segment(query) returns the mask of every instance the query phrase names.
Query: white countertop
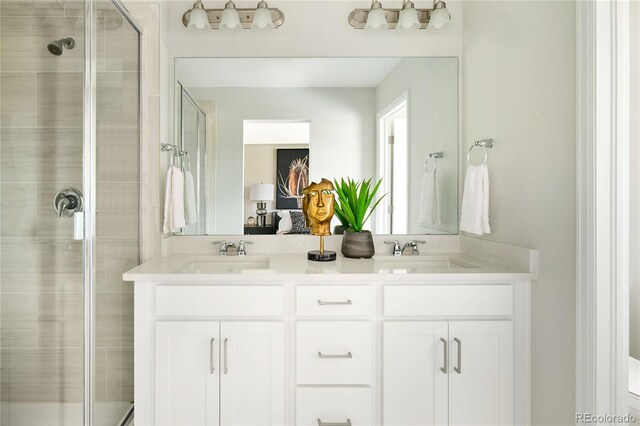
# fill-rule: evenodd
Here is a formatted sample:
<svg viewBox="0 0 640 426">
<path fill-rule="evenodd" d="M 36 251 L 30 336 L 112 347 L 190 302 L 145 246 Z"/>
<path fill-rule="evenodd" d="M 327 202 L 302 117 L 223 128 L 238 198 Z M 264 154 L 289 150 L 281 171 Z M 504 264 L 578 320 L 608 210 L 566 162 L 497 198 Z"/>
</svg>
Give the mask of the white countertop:
<svg viewBox="0 0 640 426">
<path fill-rule="evenodd" d="M 468 281 L 472 279 L 476 282 L 498 281 L 531 280 L 538 278 L 535 272 L 520 270 L 490 262 L 458 253 L 442 253 L 396 257 L 389 255 L 377 255 L 372 259 L 349 259 L 338 254 L 336 262 L 316 262 L 307 260 L 307 253 L 293 254 L 255 254 L 240 258 L 233 256 L 175 254 L 162 258 L 153 259 L 123 274 L 124 281 L 187 283 L 216 282 L 250 282 L 257 284 L 272 284 L 277 281 L 304 280 L 308 282 L 335 280 L 339 274 L 341 281 L 355 282 L 360 281 L 411 281 L 428 279 L 432 281 Z M 206 266 L 208 262 L 220 265 L 224 262 L 235 265 L 244 262 L 266 265 L 260 269 L 247 269 L 230 267 L 225 271 L 212 273 Z M 429 265 L 426 269 L 420 264 Z M 204 265 L 201 268 L 192 265 Z M 442 265 L 450 263 L 448 267 Z"/>
</svg>

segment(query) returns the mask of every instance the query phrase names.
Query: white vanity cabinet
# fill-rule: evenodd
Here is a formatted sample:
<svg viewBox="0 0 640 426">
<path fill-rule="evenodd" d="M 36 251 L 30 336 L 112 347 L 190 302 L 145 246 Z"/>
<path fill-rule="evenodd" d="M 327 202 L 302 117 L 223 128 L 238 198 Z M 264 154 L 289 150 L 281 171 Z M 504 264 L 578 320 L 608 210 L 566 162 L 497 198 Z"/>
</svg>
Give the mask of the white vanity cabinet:
<svg viewBox="0 0 640 426">
<path fill-rule="evenodd" d="M 384 424 L 388 426 L 431 425 L 513 425 L 513 395 L 514 389 L 513 360 L 514 354 L 512 321 L 484 321 L 445 321 L 385 322 L 383 329 L 383 378 Z"/>
<path fill-rule="evenodd" d="M 156 359 L 155 376 L 155 425 L 284 425 L 284 327 L 282 322 L 218 322 L 160 321 L 156 323 L 155 350 Z"/>
<path fill-rule="evenodd" d="M 137 425 L 270 425 L 419 426 L 436 425 L 525 425 L 529 423 L 529 300 L 530 282 L 514 274 L 511 280 L 495 276 L 487 278 L 479 274 L 428 276 L 328 275 L 290 276 L 273 274 L 264 285 L 248 277 L 237 276 L 230 282 L 225 275 L 211 275 L 196 282 L 142 281 L 135 283 L 135 396 Z"/>
</svg>

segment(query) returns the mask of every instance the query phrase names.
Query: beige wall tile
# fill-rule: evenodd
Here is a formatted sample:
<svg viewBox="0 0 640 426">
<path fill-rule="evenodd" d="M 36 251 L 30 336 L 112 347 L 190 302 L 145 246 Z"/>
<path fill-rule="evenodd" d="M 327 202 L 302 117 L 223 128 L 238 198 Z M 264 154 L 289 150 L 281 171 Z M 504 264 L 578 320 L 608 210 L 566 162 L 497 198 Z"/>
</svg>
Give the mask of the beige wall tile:
<svg viewBox="0 0 640 426">
<path fill-rule="evenodd" d="M 139 168 L 140 160 L 140 132 L 138 127 L 100 127 L 97 131 L 97 175 L 98 181 L 122 182 L 138 182 L 140 178 L 140 172 Z"/>
<path fill-rule="evenodd" d="M 2 238 L 0 242 L 1 253 L 0 270 L 1 277 L 0 286 L 2 293 L 31 292 L 73 292 L 77 293 L 82 291 L 83 265 L 82 242 L 62 239 Z"/>
<path fill-rule="evenodd" d="M 38 324 L 38 347 L 75 347 L 82 348 L 83 344 L 83 324 L 84 294 L 80 293 L 45 293 L 39 295 Z"/>
<path fill-rule="evenodd" d="M 36 85 L 37 125 L 41 127 L 83 127 L 83 73 L 42 72 L 37 74 Z"/>
<path fill-rule="evenodd" d="M 139 124 L 139 109 L 138 105 L 139 93 L 138 72 L 133 72 L 115 73 L 99 72 L 97 78 L 97 126 L 104 126 L 131 127 L 138 128 Z"/>
<path fill-rule="evenodd" d="M 76 129 L 1 129 L 0 134 L 1 139 L 0 154 L 0 169 L 2 182 L 82 182 L 82 157 L 83 153 L 82 128 Z"/>
<path fill-rule="evenodd" d="M 96 402 L 107 402 L 107 349 L 101 348 L 103 349 L 97 348 L 95 354 L 95 396 Z"/>
<path fill-rule="evenodd" d="M 32 237 L 36 235 L 36 184 L 6 183 L 0 184 L 0 227 L 2 236 L 9 237 Z"/>
<path fill-rule="evenodd" d="M 28 17 L 33 16 L 64 16 L 64 9 L 62 3 L 58 0 L 49 0 L 27 1 L 23 0 L 17 1 L 9 1 L 5 0 L 0 3 L 0 14 L 3 16 Z"/>
<path fill-rule="evenodd" d="M 103 37 L 105 45 L 104 53 L 105 71 L 132 71 L 137 72 L 139 66 L 138 49 L 138 32 L 127 23 L 121 22 L 119 26 L 111 25 L 106 25 L 102 31 L 99 31 L 98 38 Z"/>
<path fill-rule="evenodd" d="M 37 343 L 37 318 L 38 296 L 34 294 L 2 294 L 1 299 L 1 340 L 0 347 L 4 348 L 13 347 L 35 347 Z"/>
<path fill-rule="evenodd" d="M 36 123 L 36 96 L 35 89 L 36 73 L 10 73 L 2 72 L 0 75 L 0 122 L 3 128 L 16 127 L 34 127 Z M 0 63 L 0 70 L 4 70 Z"/>
<path fill-rule="evenodd" d="M 102 348 L 111 347 L 122 347 L 123 311 L 122 300 L 123 302 L 122 294 L 108 293 L 98 293 L 96 296 L 96 347 Z"/>
<path fill-rule="evenodd" d="M 139 243 L 139 239 L 109 239 L 104 242 L 106 249 L 106 292 L 115 293 L 121 292 L 124 293 L 129 293 L 133 292 L 133 284 L 122 280 L 122 273 L 140 264 Z"/>
<path fill-rule="evenodd" d="M 107 400 L 111 402 L 121 401 L 124 402 L 129 402 L 133 401 L 133 389 L 134 385 L 133 380 L 134 375 L 133 362 L 133 349 L 107 349 Z"/>
<path fill-rule="evenodd" d="M 10 349 L 1 351 L 1 397 L 3 402 L 81 402 L 83 394 L 83 361 L 81 349 L 52 349 L 33 348 L 29 349 Z"/>
<path fill-rule="evenodd" d="M 98 191 L 97 200 L 97 236 L 101 238 L 112 238 L 116 237 L 139 238 L 139 185 L 136 183 L 130 183 L 98 182 L 97 191 Z"/>
</svg>

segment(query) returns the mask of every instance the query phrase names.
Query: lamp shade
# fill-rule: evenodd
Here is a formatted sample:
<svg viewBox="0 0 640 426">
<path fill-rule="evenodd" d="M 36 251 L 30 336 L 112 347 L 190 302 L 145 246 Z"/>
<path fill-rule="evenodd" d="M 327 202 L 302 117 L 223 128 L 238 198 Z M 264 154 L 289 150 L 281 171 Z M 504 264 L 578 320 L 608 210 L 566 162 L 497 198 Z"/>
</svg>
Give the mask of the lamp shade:
<svg viewBox="0 0 640 426">
<path fill-rule="evenodd" d="M 430 17 L 428 25 L 428 29 L 439 29 L 443 27 L 451 22 L 451 18 L 445 3 L 440 1 L 441 2 L 436 3 L 436 8 L 430 13 Z"/>
<path fill-rule="evenodd" d="M 275 27 L 272 18 L 271 13 L 266 2 L 261 1 L 258 5 L 254 15 L 254 19 L 251 26 L 251 29 L 256 31 L 263 32 L 267 32 L 273 30 Z"/>
<path fill-rule="evenodd" d="M 388 28 L 388 24 L 385 12 L 381 7 L 379 3 L 374 3 L 374 6 L 369 10 L 365 27 L 365 31 L 373 33 L 376 32 L 380 32 L 385 30 Z"/>
<path fill-rule="evenodd" d="M 207 13 L 202 6 L 196 3 L 190 13 L 189 21 L 187 29 L 192 32 L 206 32 L 212 29 L 210 24 Z"/>
<path fill-rule="evenodd" d="M 416 9 L 412 6 L 404 9 L 400 12 L 398 22 L 396 28 L 397 31 L 408 33 L 420 29 L 420 23 Z"/>
<path fill-rule="evenodd" d="M 242 30 L 239 14 L 231 0 L 226 5 L 221 17 L 221 20 L 219 28 L 221 31 L 230 32 L 236 32 Z"/>
<path fill-rule="evenodd" d="M 250 184 L 250 201 L 274 201 L 274 184 L 265 184 L 261 183 L 259 184 Z"/>
</svg>

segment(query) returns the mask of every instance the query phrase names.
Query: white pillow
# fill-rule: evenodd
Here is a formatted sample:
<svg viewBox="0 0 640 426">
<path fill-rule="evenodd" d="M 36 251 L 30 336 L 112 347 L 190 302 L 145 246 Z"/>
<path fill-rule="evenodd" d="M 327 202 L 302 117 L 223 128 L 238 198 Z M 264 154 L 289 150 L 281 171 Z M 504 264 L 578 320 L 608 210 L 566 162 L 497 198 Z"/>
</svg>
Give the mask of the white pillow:
<svg viewBox="0 0 640 426">
<path fill-rule="evenodd" d="M 280 219 L 278 226 L 277 234 L 286 234 L 291 232 L 293 226 L 290 213 L 287 209 L 284 211 L 278 211 L 278 215 Z"/>
</svg>

